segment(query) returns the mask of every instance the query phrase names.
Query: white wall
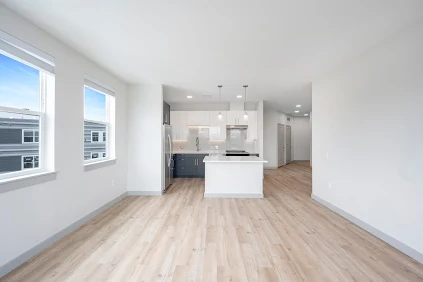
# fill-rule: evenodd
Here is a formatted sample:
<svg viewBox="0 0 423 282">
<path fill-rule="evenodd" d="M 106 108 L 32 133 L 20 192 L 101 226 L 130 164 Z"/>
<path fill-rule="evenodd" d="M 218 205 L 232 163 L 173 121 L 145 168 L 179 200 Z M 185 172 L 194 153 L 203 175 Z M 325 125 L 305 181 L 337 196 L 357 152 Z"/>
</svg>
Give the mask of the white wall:
<svg viewBox="0 0 423 282">
<path fill-rule="evenodd" d="M 423 143 L 423 21 L 402 31 L 335 70 L 320 80 L 313 83 L 313 194 L 419 252 L 423 262 L 423 179 L 422 175 Z"/>
<path fill-rule="evenodd" d="M 163 143 L 162 145 L 163 89 L 162 85 L 135 85 L 129 87 L 128 118 L 128 191 L 148 194 L 148 193 L 156 195 L 161 192 L 162 187 Z"/>
<path fill-rule="evenodd" d="M 269 162 L 263 166 L 266 168 L 278 168 L 277 139 L 277 125 L 280 119 L 280 115 L 277 110 L 271 107 L 267 101 L 264 101 L 263 124 L 263 138 L 264 142 L 263 155 L 264 159 Z"/>
<path fill-rule="evenodd" d="M 310 117 L 293 117 L 292 138 L 292 143 L 294 147 L 294 155 L 293 160 L 299 160 L 297 161 L 306 160 L 310 160 L 310 153 L 311 131 Z"/>
<path fill-rule="evenodd" d="M 105 204 L 126 192 L 126 174 L 127 162 L 126 139 L 127 130 L 126 115 L 126 94 L 127 88 L 125 84 L 87 59 L 4 7 L 0 4 L 0 29 L 30 44 L 55 57 L 56 67 L 56 93 L 55 156 L 57 173 L 57 180 L 0 194 L 0 268 L 11 260 Z M 116 89 L 116 150 L 117 164 L 87 172 L 83 168 L 83 93 L 84 73 Z M 115 185 L 111 186 L 114 179 Z"/>
</svg>

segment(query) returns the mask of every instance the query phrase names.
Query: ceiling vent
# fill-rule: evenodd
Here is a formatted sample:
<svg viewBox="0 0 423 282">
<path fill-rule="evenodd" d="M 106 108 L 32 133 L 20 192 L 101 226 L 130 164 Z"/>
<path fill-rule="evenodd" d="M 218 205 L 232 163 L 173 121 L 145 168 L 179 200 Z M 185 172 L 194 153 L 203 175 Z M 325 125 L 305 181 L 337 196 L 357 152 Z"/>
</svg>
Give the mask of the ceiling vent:
<svg viewBox="0 0 423 282">
<path fill-rule="evenodd" d="M 208 99 L 212 98 L 212 95 L 202 95 L 202 98 Z"/>
</svg>

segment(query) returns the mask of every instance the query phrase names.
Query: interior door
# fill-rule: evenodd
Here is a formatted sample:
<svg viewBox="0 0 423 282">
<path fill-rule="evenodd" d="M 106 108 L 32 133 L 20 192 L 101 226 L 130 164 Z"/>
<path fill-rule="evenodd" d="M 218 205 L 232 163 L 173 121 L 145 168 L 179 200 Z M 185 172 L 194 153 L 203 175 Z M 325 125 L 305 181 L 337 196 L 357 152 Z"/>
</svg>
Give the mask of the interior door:
<svg viewBox="0 0 423 282">
<path fill-rule="evenodd" d="M 278 124 L 278 166 L 283 166 L 285 163 L 285 138 L 284 125 Z"/>
<path fill-rule="evenodd" d="M 291 153 L 292 155 L 292 151 L 291 140 L 292 142 L 291 135 L 291 126 L 287 125 L 289 126 L 286 126 L 286 163 L 290 163 L 292 160 Z"/>
</svg>

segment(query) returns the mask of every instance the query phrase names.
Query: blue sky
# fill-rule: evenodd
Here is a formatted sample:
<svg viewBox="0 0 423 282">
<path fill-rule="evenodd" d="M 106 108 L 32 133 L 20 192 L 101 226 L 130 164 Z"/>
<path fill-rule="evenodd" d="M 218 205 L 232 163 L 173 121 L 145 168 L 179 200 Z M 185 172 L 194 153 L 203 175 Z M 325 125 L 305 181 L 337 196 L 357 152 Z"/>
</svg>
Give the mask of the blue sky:
<svg viewBox="0 0 423 282">
<path fill-rule="evenodd" d="M 1 54 L 0 55 L 0 106 L 10 107 L 22 109 L 27 109 L 35 111 L 39 111 L 39 71 L 35 69 L 10 58 Z"/>
<path fill-rule="evenodd" d="M 38 70 L 19 62 L 0 53 L 0 106 L 31 110 L 36 111 L 40 111 L 39 96 L 39 90 L 40 86 Z M 85 106 L 85 119 L 101 121 L 106 121 L 106 98 L 104 94 L 95 91 L 89 88 L 85 87 Z"/>
<path fill-rule="evenodd" d="M 105 95 L 85 86 L 85 114 L 84 118 L 89 120 L 102 121 L 106 121 L 106 97 Z"/>
</svg>

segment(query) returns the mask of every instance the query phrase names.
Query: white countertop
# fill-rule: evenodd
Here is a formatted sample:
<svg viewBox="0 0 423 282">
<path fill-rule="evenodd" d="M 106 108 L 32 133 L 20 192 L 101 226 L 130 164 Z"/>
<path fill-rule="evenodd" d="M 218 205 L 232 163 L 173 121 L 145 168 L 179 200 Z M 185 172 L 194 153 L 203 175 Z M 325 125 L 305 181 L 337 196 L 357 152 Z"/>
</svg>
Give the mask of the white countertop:
<svg viewBox="0 0 423 282">
<path fill-rule="evenodd" d="M 206 156 L 203 161 L 203 162 L 208 163 L 255 163 L 266 163 L 269 162 L 261 158 L 254 156 Z"/>
<path fill-rule="evenodd" d="M 176 150 L 178 151 L 173 151 L 172 154 L 226 154 L 226 151 L 208 150 L 202 150 L 198 151 L 194 150 Z M 256 154 L 258 153 L 250 152 L 248 153 L 251 154 Z"/>
<path fill-rule="evenodd" d="M 213 154 L 223 154 L 227 153 L 225 151 L 207 150 L 202 150 L 198 151 L 194 150 L 179 150 L 171 152 L 174 154 Z"/>
</svg>

